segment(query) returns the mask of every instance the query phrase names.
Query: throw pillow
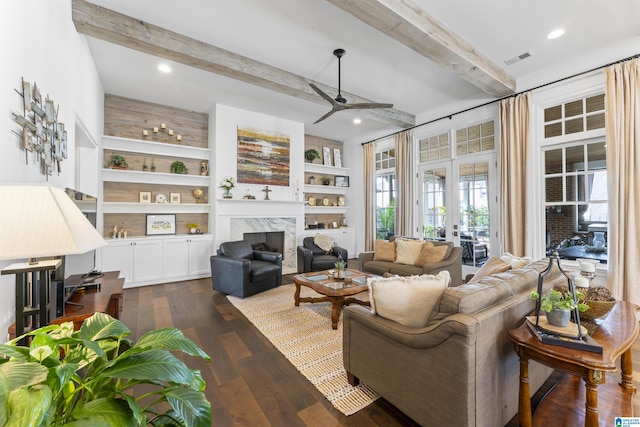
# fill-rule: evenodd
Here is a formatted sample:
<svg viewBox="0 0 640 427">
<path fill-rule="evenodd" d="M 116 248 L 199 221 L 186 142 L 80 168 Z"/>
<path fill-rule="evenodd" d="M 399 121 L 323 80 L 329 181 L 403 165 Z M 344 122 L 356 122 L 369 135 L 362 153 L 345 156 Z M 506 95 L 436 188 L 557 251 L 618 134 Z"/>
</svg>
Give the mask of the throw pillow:
<svg viewBox="0 0 640 427">
<path fill-rule="evenodd" d="M 334 245 L 334 241 L 332 237 L 327 235 L 318 233 L 314 238 L 314 244 L 315 244 L 321 249 L 327 253 L 329 253 L 332 249 Z"/>
<path fill-rule="evenodd" d="M 442 271 L 435 275 L 426 275 L 402 277 L 400 276 L 384 278 L 372 278 L 368 279 L 370 301 L 372 313 L 407 326 L 417 328 L 426 326 L 431 319 L 435 316 L 442 294 L 449 284 L 450 276 L 448 271 Z"/>
<path fill-rule="evenodd" d="M 506 252 L 499 258 L 504 262 L 510 265 L 512 269 L 517 269 L 522 268 L 531 263 L 532 259 L 529 257 L 517 257 L 507 252 Z"/>
<path fill-rule="evenodd" d="M 423 244 L 423 240 L 412 240 L 396 239 L 396 257 L 395 261 L 396 263 L 413 265 L 420 254 Z"/>
<path fill-rule="evenodd" d="M 373 259 L 379 261 L 395 261 L 396 255 L 396 242 L 391 242 L 383 240 L 376 240 L 375 246 L 375 250 Z"/>
<path fill-rule="evenodd" d="M 420 253 L 418 257 L 414 263 L 414 265 L 418 266 L 422 266 L 427 263 L 433 263 L 438 262 L 443 260 L 449 248 L 447 245 L 441 245 L 435 246 L 432 242 L 428 241 L 424 243 L 424 244 Z"/>
<path fill-rule="evenodd" d="M 499 258 L 495 256 L 491 256 L 484 264 L 474 275 L 467 283 L 472 283 L 477 282 L 484 277 L 498 273 L 504 272 L 510 269 L 511 265 L 503 261 Z"/>
</svg>

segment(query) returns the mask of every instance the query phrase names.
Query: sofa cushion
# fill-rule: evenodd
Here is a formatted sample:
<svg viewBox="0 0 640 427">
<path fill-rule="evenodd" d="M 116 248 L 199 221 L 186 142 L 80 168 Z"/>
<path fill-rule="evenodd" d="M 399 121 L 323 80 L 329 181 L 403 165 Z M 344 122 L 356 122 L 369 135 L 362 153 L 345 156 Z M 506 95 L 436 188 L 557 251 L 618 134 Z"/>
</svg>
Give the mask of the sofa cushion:
<svg viewBox="0 0 640 427">
<path fill-rule="evenodd" d="M 422 266 L 426 263 L 433 263 L 437 262 L 442 261 L 449 250 L 449 247 L 446 245 L 441 245 L 435 246 L 432 242 L 428 241 L 424 243 L 424 244 L 419 255 L 413 265 Z"/>
<path fill-rule="evenodd" d="M 474 275 L 467 283 L 473 283 L 478 281 L 484 277 L 499 273 L 504 272 L 510 269 L 512 267 L 507 263 L 506 263 L 499 258 L 495 256 L 491 256 L 484 264 Z"/>
<path fill-rule="evenodd" d="M 420 254 L 423 245 L 423 241 L 419 240 L 414 240 L 396 239 L 396 256 L 395 263 L 413 265 Z"/>
<path fill-rule="evenodd" d="M 376 240 L 375 245 L 375 250 L 373 260 L 378 261 L 389 261 L 394 262 L 396 258 L 396 241 L 391 242 L 383 240 Z"/>
<path fill-rule="evenodd" d="M 499 258 L 504 262 L 510 265 L 512 269 L 517 269 L 522 268 L 532 263 L 532 259 L 529 257 L 517 257 L 507 252 L 506 252 Z"/>
<path fill-rule="evenodd" d="M 424 327 L 431 319 L 435 315 L 442 293 L 449 284 L 450 278 L 448 271 L 442 271 L 436 275 L 428 275 L 401 277 L 373 278 L 368 279 L 369 290 L 372 313 L 382 317 L 410 327 Z"/>
</svg>

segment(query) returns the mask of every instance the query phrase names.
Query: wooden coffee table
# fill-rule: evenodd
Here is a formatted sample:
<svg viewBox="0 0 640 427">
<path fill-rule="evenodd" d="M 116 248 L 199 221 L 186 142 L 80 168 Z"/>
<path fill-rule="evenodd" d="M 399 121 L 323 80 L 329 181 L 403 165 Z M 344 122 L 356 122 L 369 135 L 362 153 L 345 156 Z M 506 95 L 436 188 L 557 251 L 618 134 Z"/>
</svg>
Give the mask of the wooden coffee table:
<svg viewBox="0 0 640 427">
<path fill-rule="evenodd" d="M 313 272 L 295 275 L 293 279 L 296 287 L 294 298 L 295 306 L 299 306 L 300 302 L 307 302 L 311 303 L 324 302 L 331 302 L 332 306 L 332 329 L 337 329 L 339 319 L 341 310 L 344 305 L 355 304 L 370 306 L 369 301 L 364 301 L 352 296 L 368 290 L 366 283 L 366 277 L 379 277 L 351 269 L 347 269 L 345 274 L 353 280 L 351 282 L 334 279 L 330 271 Z M 322 297 L 300 297 L 301 286 L 305 286 L 324 296 Z"/>
</svg>

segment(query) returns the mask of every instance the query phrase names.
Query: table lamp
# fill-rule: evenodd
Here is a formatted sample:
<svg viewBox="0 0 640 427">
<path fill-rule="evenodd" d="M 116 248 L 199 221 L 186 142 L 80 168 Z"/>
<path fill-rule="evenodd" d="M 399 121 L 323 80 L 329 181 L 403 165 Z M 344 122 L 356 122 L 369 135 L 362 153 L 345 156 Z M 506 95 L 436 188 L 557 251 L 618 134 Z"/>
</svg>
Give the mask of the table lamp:
<svg viewBox="0 0 640 427">
<path fill-rule="evenodd" d="M 2 270 L 0 274 L 16 274 L 16 335 L 20 336 L 27 330 L 36 329 L 47 324 L 52 316 L 53 308 L 50 302 L 53 291 L 50 287 L 50 271 L 58 268 L 61 263 L 61 259 L 50 259 L 38 262 L 38 258 L 77 254 L 81 254 L 105 245 L 105 241 L 93 226 L 65 192 L 57 188 L 43 185 L 39 186 L 0 186 L 0 260 L 17 260 L 26 259 L 30 261 L 10 265 Z"/>
</svg>

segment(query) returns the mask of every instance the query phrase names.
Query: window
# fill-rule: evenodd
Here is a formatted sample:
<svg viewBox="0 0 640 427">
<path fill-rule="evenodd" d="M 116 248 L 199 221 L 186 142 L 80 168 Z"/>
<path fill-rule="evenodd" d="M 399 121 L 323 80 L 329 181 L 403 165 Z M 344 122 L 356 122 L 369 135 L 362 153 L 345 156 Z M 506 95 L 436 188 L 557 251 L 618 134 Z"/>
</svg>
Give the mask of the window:
<svg viewBox="0 0 640 427">
<path fill-rule="evenodd" d="M 395 234 L 395 210 L 396 188 L 395 161 L 395 149 L 385 149 L 376 153 L 376 238 L 385 240 Z"/>
<path fill-rule="evenodd" d="M 545 138 L 550 138 L 563 135 L 567 135 L 597 129 L 603 129 L 605 125 L 604 100 L 604 93 L 594 96 L 572 101 L 544 109 L 544 132 Z"/>
</svg>

